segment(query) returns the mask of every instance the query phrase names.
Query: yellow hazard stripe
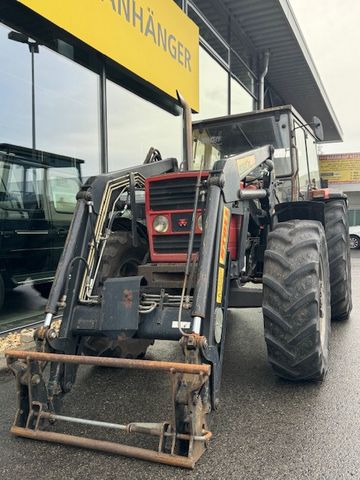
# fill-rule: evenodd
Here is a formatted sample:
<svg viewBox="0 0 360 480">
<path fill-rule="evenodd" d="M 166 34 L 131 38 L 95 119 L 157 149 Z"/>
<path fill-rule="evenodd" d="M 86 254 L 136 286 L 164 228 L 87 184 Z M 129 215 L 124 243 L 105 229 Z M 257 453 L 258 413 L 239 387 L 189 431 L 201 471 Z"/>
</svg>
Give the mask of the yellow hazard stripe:
<svg viewBox="0 0 360 480">
<path fill-rule="evenodd" d="M 228 234 L 230 223 L 230 210 L 228 207 L 224 206 L 223 212 L 222 227 L 220 245 L 219 263 L 225 266 L 227 248 L 228 238 Z"/>
<path fill-rule="evenodd" d="M 222 302 L 223 288 L 224 280 L 224 267 L 220 266 L 219 266 L 218 270 L 217 287 L 216 303 L 219 304 L 223 303 Z"/>
<path fill-rule="evenodd" d="M 218 272 L 217 279 L 217 284 L 216 303 L 221 305 L 222 301 L 224 280 L 225 265 L 227 254 L 228 237 L 229 233 L 231 214 L 230 209 L 224 205 L 223 212 L 220 243 L 219 260 Z"/>
</svg>

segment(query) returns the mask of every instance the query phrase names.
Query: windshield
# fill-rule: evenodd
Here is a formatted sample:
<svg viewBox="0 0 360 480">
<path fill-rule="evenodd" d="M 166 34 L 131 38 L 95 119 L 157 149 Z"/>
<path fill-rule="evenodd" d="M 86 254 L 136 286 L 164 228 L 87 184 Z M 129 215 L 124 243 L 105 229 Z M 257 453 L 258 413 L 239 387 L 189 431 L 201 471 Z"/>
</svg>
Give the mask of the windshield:
<svg viewBox="0 0 360 480">
<path fill-rule="evenodd" d="M 210 122 L 206 126 L 206 121 L 193 127 L 193 135 L 194 169 L 211 169 L 215 161 L 226 158 L 266 145 L 272 145 L 275 150 L 274 154 L 275 170 L 277 176 L 291 176 L 290 138 L 289 131 L 289 122 L 287 113 L 282 114 L 275 120 L 275 112 L 266 116 L 261 115 L 257 117 L 253 115 L 247 118 L 231 117 L 218 123 Z"/>
</svg>

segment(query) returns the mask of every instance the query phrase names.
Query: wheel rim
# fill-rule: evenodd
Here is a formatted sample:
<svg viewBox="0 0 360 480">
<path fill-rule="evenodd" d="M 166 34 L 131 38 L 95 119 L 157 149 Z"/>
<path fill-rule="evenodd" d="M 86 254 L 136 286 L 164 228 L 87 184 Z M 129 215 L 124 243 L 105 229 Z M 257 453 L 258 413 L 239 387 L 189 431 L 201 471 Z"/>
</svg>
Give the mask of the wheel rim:
<svg viewBox="0 0 360 480">
<path fill-rule="evenodd" d="M 319 327 L 320 341 L 323 352 L 326 342 L 327 318 L 327 310 L 328 306 L 327 305 L 326 298 L 325 285 L 323 277 L 323 267 L 322 262 L 320 262 L 319 281 L 320 279 L 319 302 Z"/>
<path fill-rule="evenodd" d="M 356 237 L 350 236 L 350 246 L 352 249 L 356 249 L 359 248 L 359 243 L 360 245 L 359 239 Z"/>
</svg>

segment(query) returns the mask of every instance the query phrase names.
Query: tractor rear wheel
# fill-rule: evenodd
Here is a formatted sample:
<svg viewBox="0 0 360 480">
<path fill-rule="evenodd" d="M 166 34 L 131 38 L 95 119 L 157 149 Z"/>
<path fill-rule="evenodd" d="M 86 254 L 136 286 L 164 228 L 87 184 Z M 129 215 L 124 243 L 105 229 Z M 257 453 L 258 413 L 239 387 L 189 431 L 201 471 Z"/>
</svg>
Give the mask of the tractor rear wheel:
<svg viewBox="0 0 360 480">
<path fill-rule="evenodd" d="M 330 290 L 328 256 L 324 229 L 319 221 L 294 220 L 277 224 L 268 237 L 268 244 L 265 256 L 263 282 L 263 308 L 265 335 L 269 361 L 277 375 L 285 379 L 294 381 L 313 380 L 322 380 L 326 374 L 328 362 L 328 351 L 330 328 Z"/>
<path fill-rule="evenodd" d="M 346 201 L 341 199 L 335 199 L 327 202 L 325 206 L 325 227 L 329 259 L 331 298 L 331 312 L 332 320 L 346 320 L 349 316 L 352 309 L 351 280 L 351 267 L 350 246 L 349 231 Z"/>
<path fill-rule="evenodd" d="M 101 269 L 99 273 L 99 283 L 101 288 L 107 278 L 133 276 L 137 276 L 137 267 L 142 263 L 145 256 L 148 251 L 148 244 L 144 237 L 139 234 L 138 241 L 138 246 L 134 247 L 130 231 L 113 231 L 107 242 L 103 255 Z M 144 358 L 147 348 L 154 342 L 151 340 L 102 336 L 100 337 L 85 337 L 83 347 L 83 354 L 93 356 L 104 356 L 122 358 Z"/>
</svg>

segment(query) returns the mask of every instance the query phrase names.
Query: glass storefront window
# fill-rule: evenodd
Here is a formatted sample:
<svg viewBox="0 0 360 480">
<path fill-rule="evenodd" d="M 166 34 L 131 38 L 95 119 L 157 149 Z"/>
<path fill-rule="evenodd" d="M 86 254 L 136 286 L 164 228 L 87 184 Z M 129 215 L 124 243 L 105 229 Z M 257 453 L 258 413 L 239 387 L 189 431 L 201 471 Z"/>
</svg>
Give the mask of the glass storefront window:
<svg viewBox="0 0 360 480">
<path fill-rule="evenodd" d="M 40 45 L 39 52 L 35 54 L 35 97 L 36 143 L 37 149 L 79 158 L 85 161 L 82 170 L 84 177 L 96 174 L 100 172 L 98 92 L 98 75 L 68 59 Z M 28 45 L 9 40 L 8 35 L 11 30 L 2 24 L 0 30 L 0 60 L 2 67 L 2 74 L 0 78 L 0 97 L 1 107 L 0 132 L 0 142 L 32 147 L 32 105 L 31 56 Z"/>
<path fill-rule="evenodd" d="M 235 80 L 231 78 L 231 114 L 236 114 L 250 112 L 253 110 L 253 99 L 249 93 Z"/>
<path fill-rule="evenodd" d="M 108 80 L 107 85 L 107 95 L 109 158 L 109 171 L 116 171 L 131 166 L 142 164 L 150 148 L 153 147 L 159 150 L 163 158 L 173 157 L 181 161 L 182 157 L 182 116 L 175 116 L 166 112 L 113 83 Z"/>
<path fill-rule="evenodd" d="M 199 114 L 193 116 L 194 121 L 207 118 L 227 115 L 228 111 L 228 73 L 202 48 L 200 48 L 200 109 Z"/>
<path fill-rule="evenodd" d="M 40 52 L 36 57 L 36 81 L 37 95 L 36 99 L 37 105 L 36 113 L 37 119 L 37 148 L 52 152 L 82 159 L 86 162 L 82 166 L 83 178 L 100 173 L 100 145 L 99 134 L 98 87 L 99 79 L 98 75 L 66 58 L 40 46 Z"/>
<path fill-rule="evenodd" d="M 8 39 L 8 33 L 12 30 L 0 23 L 0 63 L 1 67 L 0 84 L 0 102 L 1 106 L 0 129 L 0 143 L 10 143 L 30 147 L 32 142 L 31 133 L 31 63 L 30 54 L 27 46 Z"/>
</svg>

